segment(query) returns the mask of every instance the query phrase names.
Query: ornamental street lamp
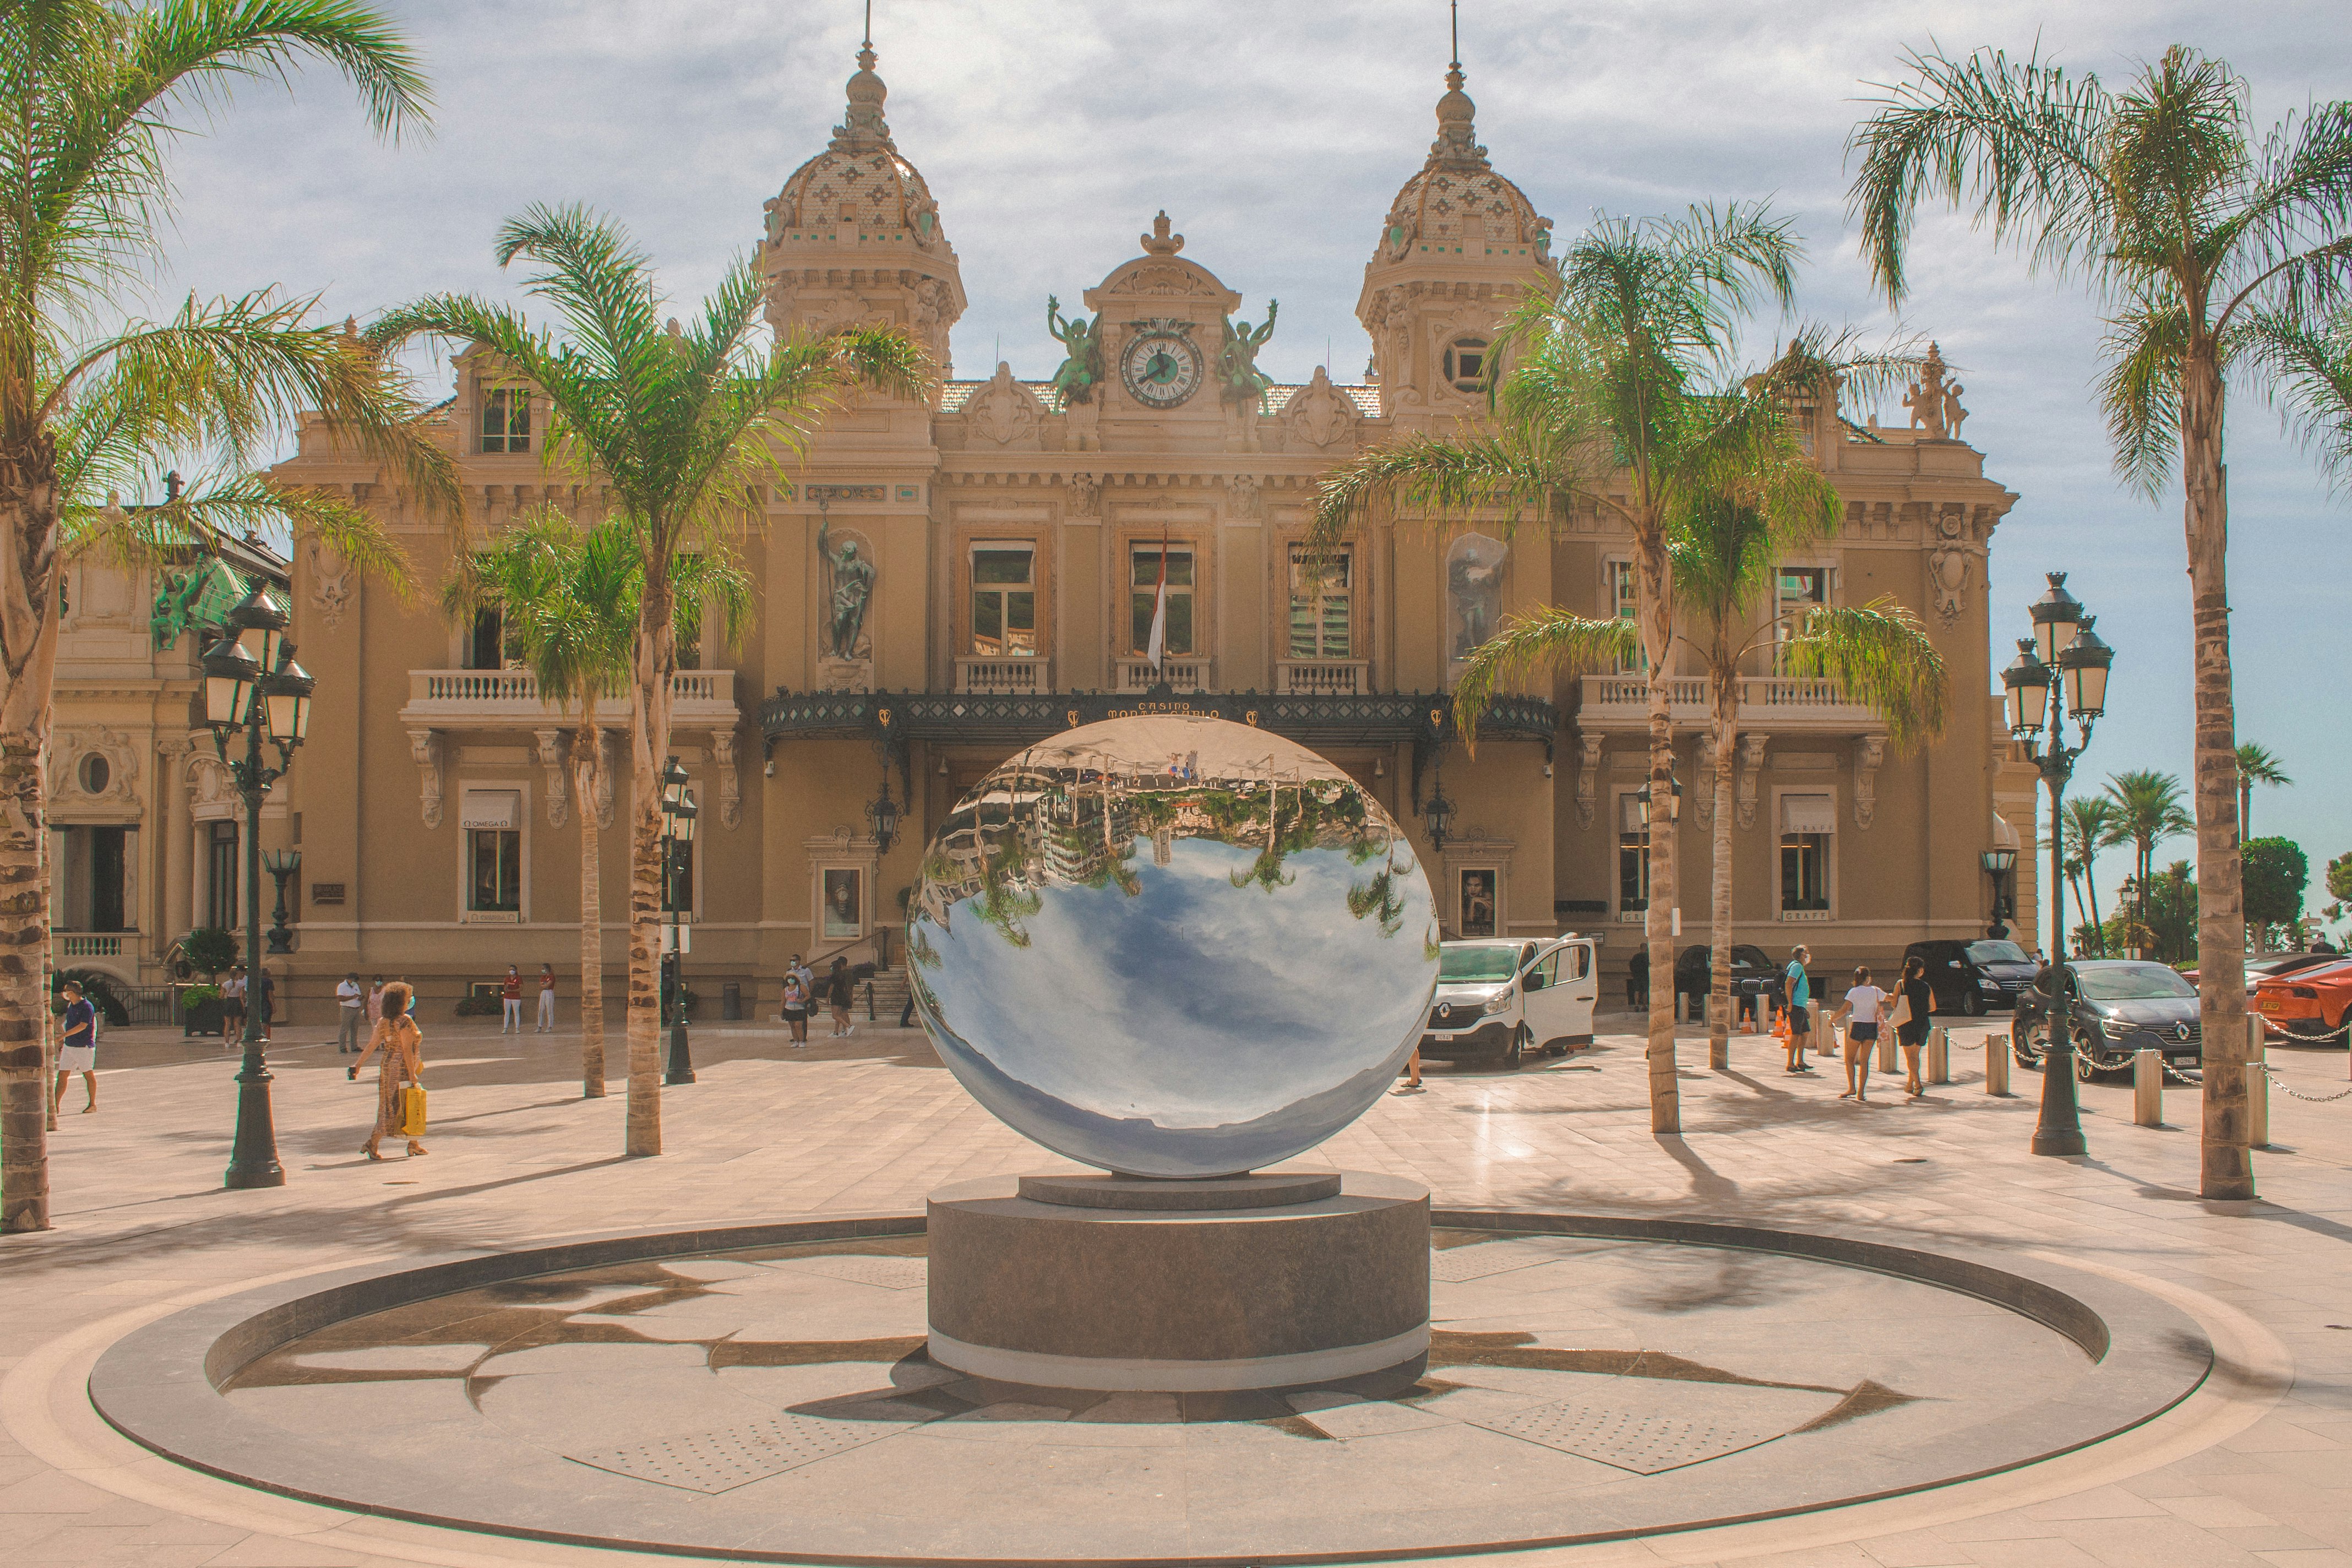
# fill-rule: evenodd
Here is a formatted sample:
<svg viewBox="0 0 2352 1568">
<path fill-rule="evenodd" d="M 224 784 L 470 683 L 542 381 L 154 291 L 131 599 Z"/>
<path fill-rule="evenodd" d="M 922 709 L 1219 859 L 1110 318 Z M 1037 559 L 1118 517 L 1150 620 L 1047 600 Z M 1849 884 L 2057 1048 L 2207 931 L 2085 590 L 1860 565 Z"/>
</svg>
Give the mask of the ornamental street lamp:
<svg viewBox="0 0 2352 1568">
<path fill-rule="evenodd" d="M 891 797 L 888 788 L 888 774 L 886 765 L 879 795 L 866 806 L 866 813 L 868 817 L 878 853 L 887 855 L 898 835 L 900 814 L 899 805 Z"/>
<path fill-rule="evenodd" d="M 276 900 L 271 927 L 268 934 L 268 951 L 274 955 L 292 952 L 292 933 L 289 927 L 288 887 L 289 879 L 299 872 L 301 862 L 300 849 L 264 851 L 263 863 L 276 883 Z"/>
<path fill-rule="evenodd" d="M 2014 912 L 2010 879 L 2013 872 L 2018 854 L 2016 848 L 2004 847 L 1984 850 L 1979 860 L 1994 885 L 1990 936 L 1997 939 L 2007 935 L 2007 921 Z"/>
<path fill-rule="evenodd" d="M 261 992 L 260 816 L 264 799 L 290 765 L 291 752 L 305 741 L 315 682 L 292 658 L 294 648 L 282 636 L 290 617 L 258 587 L 229 612 L 226 619 L 234 636 L 215 645 L 204 658 L 205 714 L 219 758 L 228 768 L 234 788 L 245 805 L 244 844 L 246 917 L 245 950 L 257 998 Z M 257 1004 L 247 1009 L 233 1152 L 223 1183 L 233 1189 L 283 1185 L 286 1178 L 275 1147 L 273 1113 L 262 1033 L 264 1010 Z M 279 879 L 278 927 L 284 931 L 284 879 L 299 868 L 299 858 L 273 859 L 269 868 Z M 244 756 L 230 757 L 230 738 L 240 731 L 245 736 Z M 278 752 L 274 768 L 263 759 L 265 742 Z M 268 951 L 289 951 L 275 941 Z"/>
<path fill-rule="evenodd" d="M 2082 605 L 2064 587 L 2065 573 L 2050 573 L 2048 592 L 2030 608 L 2035 637 L 2018 641 L 2018 657 L 2003 673 L 2010 731 L 2026 749 L 2050 794 L 2052 922 L 2047 1042 L 2042 1056 L 2042 1098 L 2031 1151 L 2037 1155 L 2073 1156 L 2088 1152 L 2079 1120 L 2074 1072 L 2060 1068 L 2074 1058 L 2073 981 L 2065 963 L 2063 845 L 2059 832 L 2063 790 L 2076 758 L 2087 748 L 2095 721 L 2102 716 L 2114 650 L 2096 637 Z M 2070 708 L 2080 732 L 2076 745 L 2064 744 L 2062 732 Z"/>
<path fill-rule="evenodd" d="M 667 822 L 664 842 L 665 881 L 671 909 L 671 961 L 675 1005 L 665 1079 L 666 1085 L 691 1084 L 697 1080 L 690 1060 L 687 1010 L 685 960 L 688 941 L 682 917 L 692 874 L 692 845 L 698 811 L 692 792 L 684 787 L 685 771 L 673 757 L 664 770 L 665 795 L 662 807 Z"/>
<path fill-rule="evenodd" d="M 1442 851 L 1446 841 L 1455 806 L 1443 793 L 1442 757 L 1438 761 L 1433 782 L 1433 795 L 1422 809 L 1432 847 Z"/>
<path fill-rule="evenodd" d="M 1678 780 L 1670 780 L 1671 790 L 1666 811 L 1666 820 L 1669 826 L 1678 823 L 1683 794 L 1683 789 Z M 1645 828 L 1652 824 L 1653 813 L 1651 785 L 1646 782 L 1635 795 L 1642 822 Z"/>
</svg>

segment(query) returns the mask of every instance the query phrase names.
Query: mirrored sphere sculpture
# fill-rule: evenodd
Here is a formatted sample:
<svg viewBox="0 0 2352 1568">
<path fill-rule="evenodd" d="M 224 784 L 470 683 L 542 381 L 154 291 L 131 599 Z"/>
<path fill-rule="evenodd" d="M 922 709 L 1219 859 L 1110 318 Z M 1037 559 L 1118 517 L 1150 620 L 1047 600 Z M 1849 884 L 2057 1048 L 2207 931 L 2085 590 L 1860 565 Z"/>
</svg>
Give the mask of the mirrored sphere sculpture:
<svg viewBox="0 0 2352 1568">
<path fill-rule="evenodd" d="M 1142 715 L 1074 729 L 1009 759 L 963 796 L 928 848 L 909 909 L 908 948 L 918 1010 L 948 1067 L 987 1110 L 1036 1142 L 1083 1163 L 1129 1174 L 1177 1179 L 1234 1173 L 1272 1164 L 1315 1146 L 1361 1114 L 1389 1086 L 1422 1030 L 1438 968 L 1438 932 L 1431 889 L 1402 831 L 1366 789 L 1315 752 L 1257 728 L 1214 719 Z"/>
</svg>

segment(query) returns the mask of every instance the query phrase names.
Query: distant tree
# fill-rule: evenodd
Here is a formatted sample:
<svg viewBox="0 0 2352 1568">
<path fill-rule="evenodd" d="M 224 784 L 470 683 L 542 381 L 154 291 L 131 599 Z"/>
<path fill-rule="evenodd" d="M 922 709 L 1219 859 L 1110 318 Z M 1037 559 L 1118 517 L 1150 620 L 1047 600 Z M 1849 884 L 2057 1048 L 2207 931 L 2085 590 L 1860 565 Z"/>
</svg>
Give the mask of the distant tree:
<svg viewBox="0 0 2352 1568">
<path fill-rule="evenodd" d="M 2179 859 L 2149 879 L 2143 900 L 2147 945 L 2155 957 L 2165 963 L 2179 964 L 2195 956 L 2198 909 L 2198 890 L 2191 864 Z"/>
<path fill-rule="evenodd" d="M 2304 891 L 2308 880 L 2309 869 L 2306 855 L 2295 842 L 2281 837 L 2249 838 L 2242 847 L 2247 920 L 2256 937 L 2256 951 L 2266 951 L 2274 928 L 2293 926 L 2301 917 Z"/>
<path fill-rule="evenodd" d="M 2326 885 L 2330 894 L 2338 900 L 2352 901 L 2352 850 L 2330 859 L 2326 871 Z"/>
<path fill-rule="evenodd" d="M 2112 842 L 2110 835 L 2116 816 L 2115 802 L 2103 795 L 2076 795 L 2064 800 L 2062 819 L 2064 872 L 2074 891 L 2078 910 L 2087 916 L 2088 924 L 2084 928 L 2092 931 L 2095 942 L 2104 938 L 2105 929 L 2098 909 L 2095 872 L 2096 849 Z M 2105 947 L 2093 950 L 2104 956 Z"/>
<path fill-rule="evenodd" d="M 2292 786 L 2294 781 L 2284 772 L 2277 758 L 2265 748 L 2255 742 L 2241 742 L 2236 748 L 2240 795 L 2241 799 L 2240 829 L 2242 841 L 2251 831 L 2251 805 L 2252 787 L 2257 784 L 2276 788 Z"/>
</svg>

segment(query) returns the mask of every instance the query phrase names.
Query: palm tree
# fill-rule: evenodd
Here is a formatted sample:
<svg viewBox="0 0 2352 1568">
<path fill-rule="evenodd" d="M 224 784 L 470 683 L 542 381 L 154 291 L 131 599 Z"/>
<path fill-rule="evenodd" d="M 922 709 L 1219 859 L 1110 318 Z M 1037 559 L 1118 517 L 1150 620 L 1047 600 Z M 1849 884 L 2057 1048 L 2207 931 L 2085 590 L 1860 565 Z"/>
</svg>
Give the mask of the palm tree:
<svg viewBox="0 0 2352 1568">
<path fill-rule="evenodd" d="M 645 553 L 640 528 L 625 517 L 584 529 L 551 509 L 529 516 L 462 562 L 445 592 L 445 608 L 457 619 L 496 607 L 509 650 L 533 672 L 541 699 L 569 713 L 574 728 L 572 754 L 581 839 L 580 1003 L 583 1030 L 583 1094 L 591 1099 L 605 1094 L 603 992 L 599 798 L 604 740 L 595 711 L 598 700 L 627 679 L 642 595 Z M 736 645 L 751 616 L 751 578 L 723 551 L 684 553 L 675 564 L 672 623 L 675 637 L 689 645 L 699 641 L 705 605 L 719 607 L 726 641 Z"/>
<path fill-rule="evenodd" d="M 2240 842 L 2251 836 L 2251 803 L 2253 785 L 2260 784 L 2269 787 L 2291 787 L 2294 782 L 2284 772 L 2278 759 L 2264 747 L 2255 742 L 2241 742 L 2235 747 L 2240 798 Z"/>
<path fill-rule="evenodd" d="M 1750 397 L 1727 399 L 1709 381 L 1727 369 L 1738 321 L 1762 300 L 1791 303 L 1799 242 L 1762 205 L 1724 207 L 1693 207 L 1684 219 L 1598 219 L 1560 258 L 1558 286 L 1529 290 L 1498 338 L 1496 363 L 1507 367 L 1489 391 L 1494 427 L 1449 437 L 1417 436 L 1369 450 L 1330 470 L 1321 481 L 1310 546 L 1327 547 L 1379 508 L 1402 505 L 1459 520 L 1486 506 L 1537 505 L 1546 529 L 1575 510 L 1598 511 L 1632 531 L 1637 588 L 1636 635 L 1648 661 L 1650 788 L 1662 799 L 1672 790 L 1673 743 L 1668 655 L 1674 631 L 1667 534 L 1675 509 L 1717 489 L 1727 474 L 1768 495 L 1826 487 L 1796 450 L 1785 415 L 1795 378 L 1768 374 Z M 1648 1030 L 1648 1075 L 1654 1131 L 1680 1131 L 1671 986 L 1654 987 Z M 1676 868 L 1673 834 L 1655 833 L 1647 853 L 1653 889 L 1645 931 L 1653 973 L 1669 974 L 1674 961 L 1669 915 Z M 1592 656 L 1601 633 L 1578 629 L 1565 612 L 1547 610 L 1517 622 L 1523 641 L 1556 637 L 1541 657 L 1558 663 L 1572 647 Z"/>
<path fill-rule="evenodd" d="M 2222 63 L 2176 45 L 2119 90 L 2031 58 L 2020 63 L 1990 50 L 1956 62 L 1937 53 L 1910 56 L 1911 79 L 1888 90 L 1852 140 L 1864 157 L 1850 199 L 1876 280 L 1892 303 L 1906 290 L 1906 250 L 1922 198 L 1972 204 L 1977 219 L 2055 273 L 2084 276 L 2109 314 L 2102 392 L 2119 474 L 2153 500 L 2176 459 L 2184 486 L 2184 528 L 2194 623 L 2200 994 L 2206 1057 L 2200 1192 L 2208 1200 L 2253 1197 L 2246 1101 L 2244 935 L 2226 563 L 2225 388 L 2231 377 L 2286 403 L 2305 440 L 2331 466 L 2352 464 L 2352 375 L 2343 331 L 2326 324 L 2352 278 L 2352 103 L 2319 104 L 2254 139 L 2249 85 Z"/>
<path fill-rule="evenodd" d="M 520 257 L 538 265 L 524 289 L 554 306 L 561 331 L 534 328 L 520 312 L 479 297 L 439 294 L 395 309 L 371 328 L 370 340 L 387 348 L 423 336 L 481 343 L 549 399 L 553 414 L 544 458 L 610 490 L 616 512 L 638 529 L 644 568 L 629 671 L 632 797 L 628 1014 L 629 1098 L 625 1149 L 632 1156 L 660 1152 L 659 1011 L 656 956 L 662 904 L 660 771 L 669 748 L 675 668 L 677 573 L 690 541 L 719 544 L 753 522 L 748 499 L 759 486 L 775 484 L 832 409 L 863 387 L 902 398 L 923 395 L 931 374 L 919 348 L 897 330 L 862 326 L 764 345 L 760 336 L 765 289 L 749 261 L 737 257 L 690 325 L 664 321 L 649 260 L 619 225 L 580 207 L 539 206 L 501 226 L 494 251 L 502 267 Z"/>
<path fill-rule="evenodd" d="M 2117 811 L 2113 799 L 2103 795 L 2079 795 L 2064 799 L 2062 817 L 2063 856 L 2067 876 L 2074 887 L 2076 905 L 2085 915 L 2091 931 L 2105 932 L 2096 901 L 2095 855 L 2098 848 L 2117 841 L 2109 837 Z"/>
<path fill-rule="evenodd" d="M 2133 845 L 2135 885 L 2145 892 L 2152 874 L 2155 845 L 2167 838 L 2197 831 L 2197 825 L 2183 806 L 2181 786 L 2179 777 L 2151 770 L 2136 770 L 2111 776 L 2105 794 L 2114 809 L 2113 818 L 2100 842 L 2104 846 Z M 2131 926 L 2137 931 L 2140 910 L 2133 910 Z"/>
<path fill-rule="evenodd" d="M 164 147 L 190 114 L 215 108 L 243 79 L 289 76 L 304 61 L 329 61 L 357 89 L 377 132 L 422 121 L 428 99 L 414 54 L 380 13 L 351 0 L 188 0 L 152 10 L 103 0 L 22 0 L 0 10 L 0 882 L 45 888 L 46 794 L 40 760 L 49 736 L 60 563 L 79 548 L 136 552 L 143 538 L 201 540 L 206 519 L 273 517 L 351 532 L 351 513 L 247 477 L 269 441 L 306 408 L 334 417 L 349 440 L 430 509 L 455 497 L 447 463 L 416 430 L 417 406 L 396 369 L 332 327 L 310 324 L 311 302 L 265 291 L 185 305 L 168 317 L 92 332 L 160 258 L 160 226 L 171 209 Z M 0 1231 L 47 1227 L 41 1041 L 47 1005 L 38 963 L 0 976 Z M 198 490 L 167 517 L 107 505 L 107 490 L 142 490 L 122 478 L 173 451 L 218 454 L 230 479 Z M 0 912 L 0 942 L 17 953 L 47 950 L 46 903 L 35 899 Z"/>
</svg>

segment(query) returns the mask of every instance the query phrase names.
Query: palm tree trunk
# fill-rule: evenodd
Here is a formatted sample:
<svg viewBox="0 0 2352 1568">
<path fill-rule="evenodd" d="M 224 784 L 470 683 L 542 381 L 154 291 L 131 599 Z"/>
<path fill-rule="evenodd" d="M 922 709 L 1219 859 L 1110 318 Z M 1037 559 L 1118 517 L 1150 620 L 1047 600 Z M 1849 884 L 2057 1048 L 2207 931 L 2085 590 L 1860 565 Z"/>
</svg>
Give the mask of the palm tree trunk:
<svg viewBox="0 0 2352 1568">
<path fill-rule="evenodd" d="M 1672 637 L 1672 606 L 1668 593 L 1666 549 L 1663 532 L 1654 524 L 1637 531 L 1637 617 L 1649 662 L 1648 711 L 1651 816 L 1646 849 L 1649 880 L 1644 927 L 1651 982 L 1647 1037 L 1647 1068 L 1654 1133 L 1680 1133 L 1679 1093 L 1675 1056 L 1674 955 L 1671 913 L 1677 896 L 1676 824 L 1673 800 L 1673 743 L 1669 663 Z"/>
<path fill-rule="evenodd" d="M 574 742 L 575 807 L 581 826 L 581 907 L 579 1002 L 583 1039 L 583 1098 L 603 1098 L 606 1093 L 601 948 L 601 842 L 594 795 L 602 742 L 601 731 L 592 721 L 580 726 Z M 595 694 L 593 689 L 588 699 L 592 713 Z"/>
<path fill-rule="evenodd" d="M 2184 357 L 2181 438 L 2185 497 L 2184 518 L 2194 623 L 2194 717 L 2199 892 L 2199 973 L 2203 1058 L 2200 1196 L 2208 1200 L 2250 1200 L 2256 1194 L 2249 1143 L 2243 911 L 2226 566 L 2227 524 L 2226 473 L 2221 461 L 2224 394 L 2210 340 L 2200 332 Z"/>
<path fill-rule="evenodd" d="M 2088 897 L 2087 910 L 2095 952 L 2101 956 L 2105 956 L 2105 939 L 2104 924 L 2099 913 L 2096 897 L 2095 863 L 2085 868 L 2084 885 Z M 2053 946 L 2050 951 L 2054 953 L 2062 950 L 2060 946 Z"/>
<path fill-rule="evenodd" d="M 1730 980 L 1733 914 L 1732 829 L 1733 750 L 1735 745 L 1738 685 L 1736 668 L 1715 675 L 1715 752 L 1713 772 L 1713 858 L 1711 886 L 1711 931 L 1709 1064 L 1712 1070 L 1727 1070 L 1730 1065 L 1728 1039 L 1732 1012 Z"/>
<path fill-rule="evenodd" d="M 2242 845 L 2251 834 L 2251 816 L 2252 781 L 2241 774 L 2239 786 L 2240 806 L 2239 841 Z"/>
<path fill-rule="evenodd" d="M 45 442 L 30 452 L 0 453 L 0 1233 L 50 1229 L 47 1137 L 47 1108 L 45 975 L 51 915 L 46 861 L 46 761 L 58 627 L 56 607 L 56 496 L 52 452 Z"/>
<path fill-rule="evenodd" d="M 659 928 L 662 901 L 662 769 L 669 747 L 672 708 L 670 675 L 675 658 L 665 542 L 656 529 L 649 551 L 632 676 L 632 767 L 629 969 L 627 1015 L 629 1091 L 625 1151 L 633 1157 L 661 1153 Z"/>
</svg>

